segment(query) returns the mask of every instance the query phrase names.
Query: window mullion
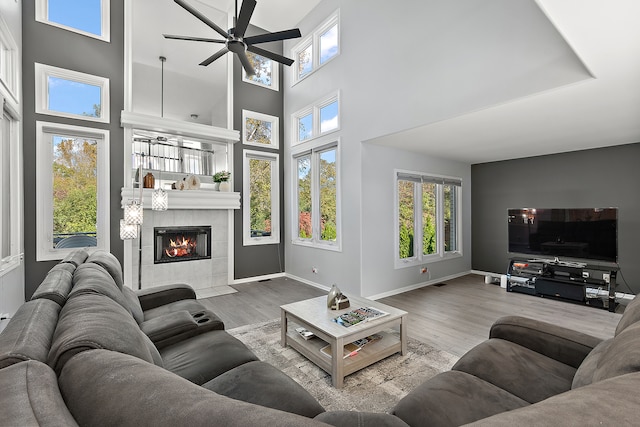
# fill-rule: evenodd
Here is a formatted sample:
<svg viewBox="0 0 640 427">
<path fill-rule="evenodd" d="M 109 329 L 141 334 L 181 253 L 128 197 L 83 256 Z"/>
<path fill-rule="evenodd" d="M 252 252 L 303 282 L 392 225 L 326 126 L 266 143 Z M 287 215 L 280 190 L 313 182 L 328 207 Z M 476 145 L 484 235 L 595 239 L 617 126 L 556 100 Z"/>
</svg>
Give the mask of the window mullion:
<svg viewBox="0 0 640 427">
<path fill-rule="evenodd" d="M 414 253 L 416 254 L 415 259 L 420 261 L 423 257 L 423 214 L 422 207 L 423 203 L 422 199 L 423 195 L 422 183 L 415 183 L 414 188 Z"/>
<path fill-rule="evenodd" d="M 445 251 L 444 244 L 444 189 L 442 184 L 437 184 L 436 191 L 437 196 L 436 199 L 436 210 L 437 218 L 436 216 L 437 250 L 437 255 L 443 256 Z"/>
</svg>

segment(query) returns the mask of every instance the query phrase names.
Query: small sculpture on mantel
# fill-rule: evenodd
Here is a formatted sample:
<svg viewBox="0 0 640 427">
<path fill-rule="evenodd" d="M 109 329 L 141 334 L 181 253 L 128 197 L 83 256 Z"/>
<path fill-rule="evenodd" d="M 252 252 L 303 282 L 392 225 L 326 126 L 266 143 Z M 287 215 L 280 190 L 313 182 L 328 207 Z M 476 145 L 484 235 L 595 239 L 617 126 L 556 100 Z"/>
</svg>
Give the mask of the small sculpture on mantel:
<svg viewBox="0 0 640 427">
<path fill-rule="evenodd" d="M 349 299 L 344 295 L 342 293 L 339 289 L 336 284 L 333 284 L 329 292 L 327 299 L 327 307 L 332 310 L 341 310 L 350 307 Z"/>
</svg>

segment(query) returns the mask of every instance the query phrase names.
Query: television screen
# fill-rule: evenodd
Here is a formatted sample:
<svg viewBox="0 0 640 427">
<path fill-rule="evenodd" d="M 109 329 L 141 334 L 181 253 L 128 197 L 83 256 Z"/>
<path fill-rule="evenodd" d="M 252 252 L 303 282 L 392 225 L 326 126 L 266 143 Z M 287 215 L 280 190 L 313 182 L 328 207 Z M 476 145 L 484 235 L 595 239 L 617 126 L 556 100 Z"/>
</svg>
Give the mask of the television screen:
<svg viewBox="0 0 640 427">
<path fill-rule="evenodd" d="M 613 262 L 617 262 L 617 208 L 591 208 L 543 209 L 521 208 L 508 210 L 508 238 L 509 252 L 532 255 L 544 259 L 565 257 Z"/>
</svg>

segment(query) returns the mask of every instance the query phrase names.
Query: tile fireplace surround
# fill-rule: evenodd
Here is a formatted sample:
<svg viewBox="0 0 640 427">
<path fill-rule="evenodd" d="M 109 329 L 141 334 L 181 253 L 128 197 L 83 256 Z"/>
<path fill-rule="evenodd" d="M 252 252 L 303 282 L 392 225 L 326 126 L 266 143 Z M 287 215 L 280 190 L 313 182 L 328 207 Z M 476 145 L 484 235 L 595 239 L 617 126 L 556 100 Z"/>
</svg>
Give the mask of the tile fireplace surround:
<svg viewBox="0 0 640 427">
<path fill-rule="evenodd" d="M 144 212 L 144 221 L 142 227 L 142 289 L 173 283 L 187 283 L 197 291 L 201 291 L 229 284 L 232 271 L 231 257 L 233 248 L 231 231 L 233 210 L 240 207 L 240 194 L 201 190 L 169 191 L 169 209 L 165 211 L 151 211 L 151 190 L 144 190 L 143 200 Z M 202 259 L 176 263 L 154 264 L 154 227 L 181 227 L 183 226 L 211 226 L 211 259 Z M 125 241 L 125 259 L 124 266 L 125 282 L 131 285 L 134 289 L 138 289 L 138 239 Z M 122 188 L 122 206 L 139 193 L 137 189 Z"/>
</svg>

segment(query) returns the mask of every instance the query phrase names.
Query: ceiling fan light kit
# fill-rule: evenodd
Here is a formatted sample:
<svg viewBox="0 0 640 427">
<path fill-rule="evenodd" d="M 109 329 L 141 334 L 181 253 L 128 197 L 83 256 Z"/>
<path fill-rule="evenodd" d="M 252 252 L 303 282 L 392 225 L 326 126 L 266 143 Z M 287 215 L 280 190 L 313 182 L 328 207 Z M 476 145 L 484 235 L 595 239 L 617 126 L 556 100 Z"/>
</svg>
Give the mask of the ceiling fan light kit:
<svg viewBox="0 0 640 427">
<path fill-rule="evenodd" d="M 248 51 L 283 64 L 289 66 L 293 64 L 294 60 L 258 47 L 255 44 L 286 40 L 301 37 L 301 32 L 298 28 L 282 31 L 265 33 L 253 36 L 244 37 L 257 3 L 256 0 L 243 0 L 239 15 L 236 0 L 235 27 L 225 31 L 220 27 L 186 2 L 185 0 L 173 0 L 199 20 L 222 36 L 224 40 L 207 38 L 164 34 L 163 36 L 168 39 L 224 44 L 224 47 L 203 61 L 198 65 L 207 66 L 229 52 L 236 54 L 242 65 L 247 75 L 255 75 L 255 71 L 246 53 Z"/>
</svg>

